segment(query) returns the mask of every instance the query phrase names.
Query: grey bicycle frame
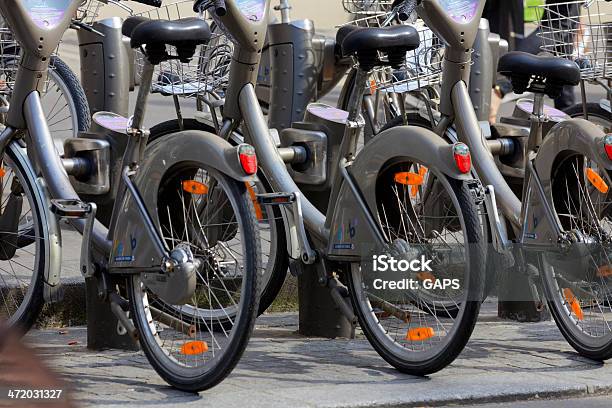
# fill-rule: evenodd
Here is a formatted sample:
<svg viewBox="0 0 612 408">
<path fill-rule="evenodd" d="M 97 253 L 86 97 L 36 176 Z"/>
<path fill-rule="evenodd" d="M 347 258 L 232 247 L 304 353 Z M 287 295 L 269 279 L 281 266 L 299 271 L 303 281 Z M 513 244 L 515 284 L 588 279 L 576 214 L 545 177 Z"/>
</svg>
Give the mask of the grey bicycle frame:
<svg viewBox="0 0 612 408">
<path fill-rule="evenodd" d="M 438 169 L 452 177 L 462 180 L 472 180 L 469 176 L 464 175 L 447 163 L 452 163 L 452 147 L 427 130 L 405 127 L 391 130 L 380 135 L 380 143 L 373 143 L 362 150 L 350 166 L 361 174 L 359 180 L 353 178 L 346 157 L 352 152 L 357 135 L 362 126 L 358 115 L 363 90 L 356 90 L 351 97 L 351 107 L 337 165 L 338 169 L 333 180 L 329 209 L 325 215 L 300 194 L 300 189 L 292 179 L 278 151 L 260 107 L 254 87 L 268 18 L 269 0 L 262 1 L 266 11 L 259 21 L 251 21 L 244 16 L 239 7 L 240 0 L 226 0 L 227 12 L 223 17 L 215 17 L 234 40 L 235 52 L 230 69 L 230 79 L 224 106 L 224 128 L 235 128 L 243 119 L 245 126 L 247 140 L 256 147 L 259 163 L 270 182 L 274 191 L 292 193 L 298 197 L 298 206 L 294 210 L 294 221 L 288 227 L 301 236 L 301 259 L 306 263 L 314 263 L 314 256 L 303 231 L 305 226 L 314 242 L 323 247 L 327 246 L 329 256 L 339 260 L 358 260 L 363 253 L 357 245 L 332 242 L 330 230 L 335 231 L 357 218 L 362 227 L 355 238 L 358 243 L 385 244 L 385 239 L 373 214 L 376 204 L 374 195 L 363 195 L 364 191 L 373 192 L 377 176 L 388 159 L 415 157 L 415 153 L 428 158 Z M 368 74 L 358 70 L 358 83 L 365 83 Z"/>
</svg>

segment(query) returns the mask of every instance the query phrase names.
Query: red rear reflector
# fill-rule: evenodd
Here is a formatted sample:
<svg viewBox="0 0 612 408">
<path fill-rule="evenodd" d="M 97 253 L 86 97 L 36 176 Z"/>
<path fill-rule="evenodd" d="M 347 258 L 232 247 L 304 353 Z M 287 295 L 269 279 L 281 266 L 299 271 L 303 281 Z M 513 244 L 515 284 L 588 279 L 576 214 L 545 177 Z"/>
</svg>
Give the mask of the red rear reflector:
<svg viewBox="0 0 612 408">
<path fill-rule="evenodd" d="M 6 174 L 6 170 L 4 168 L 0 168 L 0 178 L 4 177 Z"/>
<path fill-rule="evenodd" d="M 612 160 L 612 134 L 608 134 L 604 139 L 604 144 L 606 153 L 609 159 Z"/>
<path fill-rule="evenodd" d="M 471 157 L 469 148 L 466 144 L 462 143 L 456 143 L 453 147 L 453 155 L 456 165 L 458 169 L 461 173 L 466 174 L 471 171 Z"/>
<path fill-rule="evenodd" d="M 238 149 L 239 157 L 241 165 L 246 174 L 253 175 L 257 173 L 257 160 L 254 147 L 250 145 L 246 144 L 241 144 Z"/>
<path fill-rule="evenodd" d="M 415 328 L 408 331 L 406 336 L 406 340 L 413 341 L 423 341 L 428 339 L 434 337 L 435 334 L 433 328 L 429 327 L 422 327 L 418 328 Z"/>
</svg>

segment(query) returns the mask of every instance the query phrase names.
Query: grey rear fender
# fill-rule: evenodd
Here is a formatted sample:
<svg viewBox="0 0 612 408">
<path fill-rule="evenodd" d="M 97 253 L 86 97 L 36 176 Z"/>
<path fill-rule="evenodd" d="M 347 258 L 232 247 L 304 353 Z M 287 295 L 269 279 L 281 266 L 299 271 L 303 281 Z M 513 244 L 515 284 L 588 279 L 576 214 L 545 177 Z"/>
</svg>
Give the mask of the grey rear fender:
<svg viewBox="0 0 612 408">
<path fill-rule="evenodd" d="M 162 181 L 169 170 L 182 163 L 194 162 L 212 168 L 240 182 L 249 182 L 255 180 L 255 176 L 247 176 L 242 169 L 238 155 L 238 147 L 231 146 L 227 141 L 212 133 L 192 130 L 174 133 L 157 139 L 147 146 L 144 159 L 134 181 L 154 223 L 159 227 L 158 208 L 158 195 Z M 117 226 L 110 257 L 110 273 L 130 273 L 160 267 L 162 261 L 159 257 L 154 245 L 150 240 L 143 227 L 138 210 L 132 201 L 132 196 L 128 192 L 123 201 L 122 210 L 117 221 Z"/>
<path fill-rule="evenodd" d="M 233 146 L 225 140 L 215 134 L 202 131 L 189 130 L 179 132 L 157 139 L 147 147 L 147 154 L 141 165 L 143 171 L 150 171 L 151 167 L 160 166 L 172 167 L 169 163 L 175 164 L 180 161 L 200 161 L 238 181 L 253 181 L 253 176 L 246 175 L 241 166 L 237 146 Z"/>
<path fill-rule="evenodd" d="M 456 168 L 453 156 L 453 146 L 431 131 L 423 128 L 410 126 L 400 126 L 382 132 L 364 147 L 348 170 L 357 184 L 368 207 L 371 214 L 378 220 L 377 215 L 378 210 L 376 192 L 377 180 L 382 171 L 394 164 L 413 160 L 435 169 L 451 178 L 468 182 L 474 179 L 470 174 L 463 174 Z M 371 250 L 372 245 L 376 240 L 369 228 L 361 210 L 358 206 L 346 203 L 355 203 L 355 199 L 349 187 L 344 183 L 329 223 L 330 235 L 328 254 L 331 258 L 342 260 L 358 260 Z"/>
<path fill-rule="evenodd" d="M 612 162 L 607 156 L 604 145 L 605 134 L 599 127 L 583 119 L 571 119 L 555 125 L 547 135 L 538 152 L 534 165 L 548 203 L 553 209 L 553 191 L 552 178 L 560 160 L 566 155 L 573 152 L 581 154 L 596 162 L 598 168 L 608 170 L 601 176 L 607 178 L 608 185 L 612 185 L 610 174 L 612 170 Z M 527 243 L 540 244 L 549 244 L 557 241 L 553 228 L 547 220 L 540 195 L 537 193 L 533 180 L 529 198 L 526 219 L 525 239 Z M 560 224 L 558 218 L 556 222 Z"/>
</svg>

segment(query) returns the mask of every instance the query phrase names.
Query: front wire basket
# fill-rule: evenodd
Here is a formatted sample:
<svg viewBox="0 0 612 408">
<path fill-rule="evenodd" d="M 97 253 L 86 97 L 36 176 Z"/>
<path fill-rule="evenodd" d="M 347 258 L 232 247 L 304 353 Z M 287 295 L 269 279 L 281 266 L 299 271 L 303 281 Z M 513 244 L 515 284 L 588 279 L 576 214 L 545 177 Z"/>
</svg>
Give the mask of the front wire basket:
<svg viewBox="0 0 612 408">
<path fill-rule="evenodd" d="M 212 36 L 208 43 L 197 47 L 195 55 L 188 64 L 175 60 L 165 61 L 155 67 L 152 88 L 152 92 L 183 97 L 194 97 L 208 93 L 222 94 L 227 87 L 229 75 L 229 67 L 233 53 L 233 45 L 217 24 L 211 18 L 201 17 L 206 19 L 211 26 Z M 152 19 L 173 20 L 194 15 L 192 10 L 193 0 L 184 0 L 136 14 Z M 144 64 L 144 56 L 139 50 L 136 57 L 137 75 L 141 74 Z M 176 55 L 176 48 L 167 45 L 167 52 L 171 55 Z"/>
<path fill-rule="evenodd" d="M 610 53 L 610 42 L 612 31 L 612 4 L 604 0 L 582 0 L 563 2 L 538 6 L 538 13 L 540 28 L 538 35 L 542 38 L 541 50 L 555 56 L 575 61 L 581 69 L 581 77 L 586 80 L 607 79 L 612 79 L 612 59 Z"/>
<path fill-rule="evenodd" d="M 375 69 L 370 76 L 370 90 L 395 93 L 405 93 L 439 85 L 441 81 L 444 44 L 425 24 L 422 20 L 417 20 L 413 25 L 419 33 L 421 44 L 416 50 L 408 52 L 404 64 L 398 69 L 388 67 Z M 389 13 L 380 13 L 378 14 L 358 19 L 347 23 L 362 27 L 379 27 L 388 19 Z"/>
<path fill-rule="evenodd" d="M 389 12 L 391 9 L 393 1 L 391 0 L 341 0 L 345 11 L 352 14 L 361 15 L 378 15 L 382 13 Z"/>
<path fill-rule="evenodd" d="M 81 4 L 78 8 L 74 19 L 80 22 L 88 25 L 92 25 L 97 18 L 99 17 L 101 8 L 113 0 L 81 0 Z"/>
</svg>

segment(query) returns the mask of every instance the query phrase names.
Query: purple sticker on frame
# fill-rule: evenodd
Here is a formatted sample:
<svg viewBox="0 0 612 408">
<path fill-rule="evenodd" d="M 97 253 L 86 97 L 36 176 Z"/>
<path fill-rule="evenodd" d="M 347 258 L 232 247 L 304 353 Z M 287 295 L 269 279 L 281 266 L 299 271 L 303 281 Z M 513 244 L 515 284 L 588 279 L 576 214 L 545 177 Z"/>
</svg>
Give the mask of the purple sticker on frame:
<svg viewBox="0 0 612 408">
<path fill-rule="evenodd" d="M 450 15 L 452 19 L 459 23 L 467 23 L 471 22 L 474 18 L 476 14 L 479 4 L 479 0 L 439 0 L 442 6 L 447 12 Z"/>
<path fill-rule="evenodd" d="M 265 13 L 266 0 L 236 0 L 237 7 L 239 8 L 241 12 L 247 19 L 251 21 L 258 22 L 262 20 Z"/>
<path fill-rule="evenodd" d="M 33 22 L 40 28 L 49 29 L 56 27 L 62 20 L 72 1 L 73 0 L 24 0 L 23 2 L 26 10 L 28 11 Z"/>
</svg>

